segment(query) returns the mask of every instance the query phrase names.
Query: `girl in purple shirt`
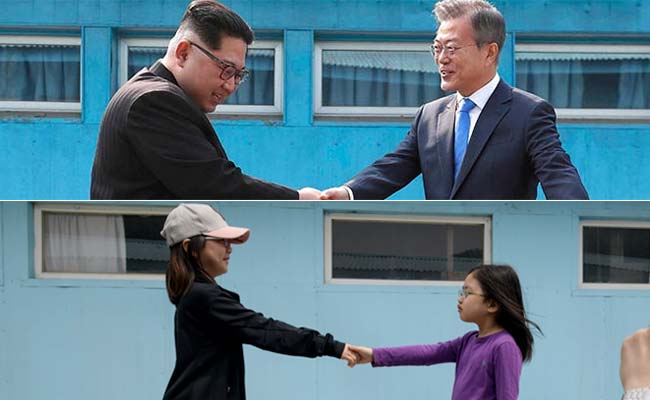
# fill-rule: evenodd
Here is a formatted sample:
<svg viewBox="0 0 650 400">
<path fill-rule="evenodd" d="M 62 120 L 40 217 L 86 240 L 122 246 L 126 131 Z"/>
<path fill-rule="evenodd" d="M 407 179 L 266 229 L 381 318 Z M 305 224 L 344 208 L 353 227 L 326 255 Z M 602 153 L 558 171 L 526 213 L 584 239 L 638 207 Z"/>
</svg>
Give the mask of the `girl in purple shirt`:
<svg viewBox="0 0 650 400">
<path fill-rule="evenodd" d="M 522 362 L 531 361 L 534 340 L 531 332 L 530 325 L 542 334 L 539 326 L 527 318 L 523 303 L 520 282 L 514 269 L 509 266 L 481 265 L 472 269 L 466 277 L 458 298 L 458 310 L 461 320 L 477 324 L 479 331 L 472 331 L 454 340 L 428 345 L 420 345 L 371 349 L 366 347 L 349 346 L 358 355 L 359 363 L 372 363 L 373 367 L 408 365 L 429 365 L 448 362 L 456 362 L 455 380 L 451 400 L 508 400 L 517 399 Z"/>
</svg>

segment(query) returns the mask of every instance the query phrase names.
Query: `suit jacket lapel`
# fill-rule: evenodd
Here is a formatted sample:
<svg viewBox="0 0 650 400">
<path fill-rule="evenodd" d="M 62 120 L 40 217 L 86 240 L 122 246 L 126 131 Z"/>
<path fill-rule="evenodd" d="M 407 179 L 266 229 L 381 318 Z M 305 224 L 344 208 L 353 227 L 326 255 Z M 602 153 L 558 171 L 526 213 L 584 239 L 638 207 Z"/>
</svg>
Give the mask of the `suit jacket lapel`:
<svg viewBox="0 0 650 400">
<path fill-rule="evenodd" d="M 186 100 L 194 107 L 201 116 L 203 122 L 206 126 L 207 130 L 204 130 L 205 135 L 209 142 L 214 146 L 216 150 L 222 154 L 225 159 L 227 156 L 225 150 L 221 144 L 209 119 L 205 113 L 197 107 L 187 95 L 185 95 Z M 160 60 L 158 60 L 149 68 L 150 72 L 176 85 L 182 91 L 173 74 L 164 66 Z"/>
<path fill-rule="evenodd" d="M 454 197 L 458 189 L 465 179 L 471 170 L 497 125 L 508 111 L 510 107 L 510 103 L 512 96 L 512 88 L 501 80 L 482 111 L 472 133 L 459 174 L 452 191 L 450 198 Z"/>
<path fill-rule="evenodd" d="M 438 173 L 440 177 L 439 183 L 446 193 L 451 193 L 454 180 L 454 128 L 456 101 L 456 95 L 451 95 L 443 110 L 438 116 L 436 133 L 438 137 L 437 140 L 438 157 L 439 161 L 438 165 L 442 167 Z"/>
</svg>

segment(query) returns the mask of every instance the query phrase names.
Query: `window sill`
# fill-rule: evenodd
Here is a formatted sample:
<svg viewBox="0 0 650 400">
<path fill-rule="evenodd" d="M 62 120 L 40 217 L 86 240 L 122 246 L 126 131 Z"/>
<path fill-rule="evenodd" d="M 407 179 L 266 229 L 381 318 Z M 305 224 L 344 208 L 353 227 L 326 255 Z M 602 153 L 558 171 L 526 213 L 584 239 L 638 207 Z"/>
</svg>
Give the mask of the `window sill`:
<svg viewBox="0 0 650 400">
<path fill-rule="evenodd" d="M 650 284 L 629 284 L 629 287 L 624 287 L 628 284 L 599 284 L 598 286 L 586 287 L 580 287 L 571 291 L 572 297 L 650 297 Z"/>
<path fill-rule="evenodd" d="M 66 112 L 45 112 L 23 111 L 0 111 L 0 123 L 42 123 L 49 124 L 53 123 L 70 124 L 82 124 L 81 114 L 77 112 L 70 113 Z"/>
<path fill-rule="evenodd" d="M 156 289 L 165 290 L 165 277 L 161 274 L 148 276 L 144 279 L 141 275 L 137 278 L 126 275 L 122 278 L 108 278 L 93 276 L 85 278 L 50 277 L 36 278 L 29 278 L 21 282 L 20 286 L 24 288 L 119 288 L 146 289 Z"/>
</svg>

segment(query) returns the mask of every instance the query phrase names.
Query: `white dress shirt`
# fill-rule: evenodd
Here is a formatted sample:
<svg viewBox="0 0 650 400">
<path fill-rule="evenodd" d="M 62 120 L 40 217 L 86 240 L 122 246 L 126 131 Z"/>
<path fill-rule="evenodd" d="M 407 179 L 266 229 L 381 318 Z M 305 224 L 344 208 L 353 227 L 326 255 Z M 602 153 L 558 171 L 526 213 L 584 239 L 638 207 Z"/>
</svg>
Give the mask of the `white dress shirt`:
<svg viewBox="0 0 650 400">
<path fill-rule="evenodd" d="M 488 83 L 476 91 L 468 97 L 476 106 L 469 112 L 470 122 L 470 128 L 468 138 L 468 143 L 471 138 L 474 128 L 479 117 L 486 104 L 496 88 L 501 79 L 497 73 Z M 456 94 L 456 104 L 455 127 L 455 131 L 458 127 L 458 123 L 460 114 L 460 104 L 464 98 L 458 91 Z"/>
</svg>

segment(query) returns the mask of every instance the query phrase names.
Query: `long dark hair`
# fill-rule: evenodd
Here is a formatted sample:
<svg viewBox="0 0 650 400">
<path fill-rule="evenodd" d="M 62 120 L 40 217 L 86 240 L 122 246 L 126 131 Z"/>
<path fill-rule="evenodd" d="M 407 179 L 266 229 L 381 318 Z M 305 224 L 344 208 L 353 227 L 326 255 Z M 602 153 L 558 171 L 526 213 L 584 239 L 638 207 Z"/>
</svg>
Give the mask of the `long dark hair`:
<svg viewBox="0 0 650 400">
<path fill-rule="evenodd" d="M 189 290 L 196 277 L 196 274 L 201 274 L 210 279 L 210 277 L 201 266 L 199 258 L 199 254 L 205 243 L 205 238 L 200 235 L 191 238 L 186 252 L 183 248 L 182 242 L 176 244 L 170 247 L 170 258 L 166 272 L 166 285 L 168 296 L 172 304 L 177 305 L 181 299 Z"/>
<path fill-rule="evenodd" d="M 473 277 L 478 281 L 485 296 L 486 301 L 493 301 L 500 306 L 496 316 L 496 323 L 505 329 L 514 339 L 521 352 L 523 361 L 530 361 L 532 357 L 534 340 L 530 327 L 536 328 L 539 334 L 543 334 L 540 327 L 535 323 L 528 319 L 525 311 L 520 281 L 514 269 L 507 265 L 480 265 L 470 270 L 468 275 L 473 273 Z"/>
</svg>

